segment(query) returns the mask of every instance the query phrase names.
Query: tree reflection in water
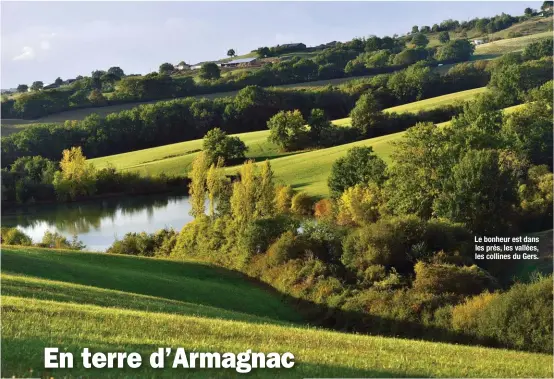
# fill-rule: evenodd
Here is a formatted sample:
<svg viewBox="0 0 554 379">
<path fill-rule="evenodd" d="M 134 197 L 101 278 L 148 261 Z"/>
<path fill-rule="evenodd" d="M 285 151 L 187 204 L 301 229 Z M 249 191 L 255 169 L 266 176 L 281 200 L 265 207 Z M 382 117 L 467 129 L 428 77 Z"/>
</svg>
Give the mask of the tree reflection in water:
<svg viewBox="0 0 554 379">
<path fill-rule="evenodd" d="M 129 196 L 74 203 L 54 204 L 20 207 L 2 213 L 2 225 L 12 227 L 16 226 L 32 234 L 33 239 L 37 239 L 37 232 L 43 233 L 44 229 L 56 230 L 68 236 L 76 234 L 80 236 L 89 234 L 97 236 L 101 235 L 105 239 L 109 236 L 108 247 L 116 237 L 122 238 L 129 228 L 136 228 L 135 232 L 145 231 L 153 232 L 166 226 L 180 230 L 184 224 L 193 219 L 188 215 L 189 207 L 188 198 L 184 196 L 178 196 L 156 195 L 157 196 Z"/>
</svg>

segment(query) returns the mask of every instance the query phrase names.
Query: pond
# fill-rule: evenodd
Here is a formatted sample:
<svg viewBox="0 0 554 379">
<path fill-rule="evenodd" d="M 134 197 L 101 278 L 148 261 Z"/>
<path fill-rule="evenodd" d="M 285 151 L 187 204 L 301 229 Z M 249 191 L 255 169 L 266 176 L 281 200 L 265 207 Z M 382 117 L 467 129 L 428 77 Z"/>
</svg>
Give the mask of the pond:
<svg viewBox="0 0 554 379">
<path fill-rule="evenodd" d="M 150 195 L 148 196 L 134 196 L 103 199 L 83 202 L 20 207 L 3 211 L 1 219 L 3 227 L 17 227 L 31 237 L 34 242 L 40 242 L 46 230 L 59 232 L 70 239 L 76 234 L 81 241 L 85 244 L 88 251 L 104 251 L 117 239 L 121 239 L 127 232 L 143 232 L 151 233 L 166 227 L 173 227 L 176 231 L 180 231 L 182 227 L 193 219 L 189 214 L 190 206 L 187 196 L 179 195 Z"/>
</svg>

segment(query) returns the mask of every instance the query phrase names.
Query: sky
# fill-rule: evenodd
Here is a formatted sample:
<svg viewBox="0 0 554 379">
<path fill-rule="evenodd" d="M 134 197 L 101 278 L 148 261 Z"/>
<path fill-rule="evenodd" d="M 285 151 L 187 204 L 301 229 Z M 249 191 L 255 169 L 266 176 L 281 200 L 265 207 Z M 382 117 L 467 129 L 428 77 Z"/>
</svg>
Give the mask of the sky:
<svg viewBox="0 0 554 379">
<path fill-rule="evenodd" d="M 490 17 L 503 12 L 519 16 L 527 6 L 538 10 L 542 2 L 533 1 L 465 2 L 197 2 L 14 2 L 2 1 L 0 5 L 1 17 L 1 67 L 0 88 L 9 88 L 39 80 L 49 85 L 58 77 L 66 79 L 89 74 L 94 70 L 118 66 L 128 74 L 144 74 L 157 70 L 161 63 L 168 62 L 175 64 L 183 60 L 188 63 L 224 58 L 228 49 L 233 48 L 239 56 L 259 47 L 286 43 L 301 42 L 309 46 L 334 41 L 346 41 L 355 37 L 380 36 L 407 33 L 415 25 L 431 25 L 450 18 L 461 21 L 479 17 Z"/>
</svg>

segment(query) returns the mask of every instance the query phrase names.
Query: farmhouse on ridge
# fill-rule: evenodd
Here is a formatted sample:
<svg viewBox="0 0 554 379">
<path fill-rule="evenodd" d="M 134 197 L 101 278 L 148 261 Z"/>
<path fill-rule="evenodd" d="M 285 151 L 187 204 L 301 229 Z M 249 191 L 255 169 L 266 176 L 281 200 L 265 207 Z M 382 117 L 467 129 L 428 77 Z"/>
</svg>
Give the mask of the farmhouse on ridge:
<svg viewBox="0 0 554 379">
<path fill-rule="evenodd" d="M 256 63 L 257 59 L 255 58 L 240 58 L 242 59 L 237 59 L 227 62 L 225 62 L 221 63 L 221 67 L 236 67 L 240 65 L 250 66 L 251 65 L 255 63 Z"/>
</svg>

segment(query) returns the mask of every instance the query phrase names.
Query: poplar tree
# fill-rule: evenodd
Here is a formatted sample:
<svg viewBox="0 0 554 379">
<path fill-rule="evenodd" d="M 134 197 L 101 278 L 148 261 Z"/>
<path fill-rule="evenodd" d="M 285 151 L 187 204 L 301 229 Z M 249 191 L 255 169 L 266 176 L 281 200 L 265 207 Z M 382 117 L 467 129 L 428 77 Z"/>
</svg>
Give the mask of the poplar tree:
<svg viewBox="0 0 554 379">
<path fill-rule="evenodd" d="M 209 160 L 204 152 L 200 152 L 195 158 L 192 164 L 192 169 L 190 173 L 190 177 L 191 181 L 189 185 L 189 198 L 191 205 L 190 215 L 196 218 L 205 214 L 206 183 L 209 161 Z"/>
<path fill-rule="evenodd" d="M 240 181 L 233 183 L 233 190 L 231 198 L 231 211 L 234 219 L 240 224 L 246 223 L 252 219 L 256 210 L 257 192 L 258 181 L 256 177 L 255 168 L 253 161 L 249 160 L 242 165 L 240 169 Z"/>
<path fill-rule="evenodd" d="M 212 164 L 209 169 L 207 173 L 206 179 L 206 183 L 209 201 L 209 214 L 212 218 L 215 216 L 216 202 L 219 209 L 219 205 L 222 200 L 222 196 L 225 192 L 228 180 L 224 173 L 222 168 L 224 163 L 223 158 L 219 158 L 216 164 Z"/>
<path fill-rule="evenodd" d="M 274 176 L 269 160 L 266 160 L 263 164 L 261 168 L 259 191 L 258 199 L 256 205 L 256 215 L 262 217 L 266 217 L 273 216 L 275 212 L 275 188 L 273 180 Z"/>
</svg>

